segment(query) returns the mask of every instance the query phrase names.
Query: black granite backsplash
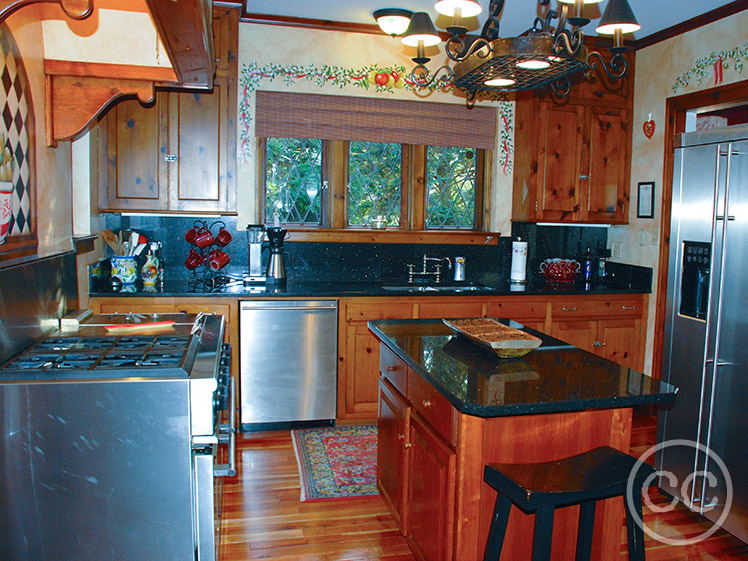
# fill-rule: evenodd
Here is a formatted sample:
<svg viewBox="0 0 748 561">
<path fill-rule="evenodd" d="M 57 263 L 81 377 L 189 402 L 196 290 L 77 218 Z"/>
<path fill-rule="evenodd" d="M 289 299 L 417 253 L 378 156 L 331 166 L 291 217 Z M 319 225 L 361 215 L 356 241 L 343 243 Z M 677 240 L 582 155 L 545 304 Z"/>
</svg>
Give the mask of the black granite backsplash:
<svg viewBox="0 0 748 561">
<path fill-rule="evenodd" d="M 594 252 L 607 247 L 607 229 L 569 226 L 539 226 L 529 223 L 513 223 L 512 237 L 499 238 L 497 245 L 348 243 L 323 243 L 293 242 L 293 231 L 286 243 L 286 269 L 289 280 L 310 281 L 371 281 L 398 282 L 407 280 L 407 264 L 414 264 L 416 270 L 421 270 L 423 254 L 435 257 L 449 257 L 453 263 L 456 256 L 466 257 L 466 277 L 468 281 L 479 282 L 501 281 L 508 278 L 511 265 L 511 241 L 519 236 L 528 241 L 528 275 L 531 280 L 538 275 L 539 266 L 542 259 L 555 257 L 578 258 L 589 242 Z M 184 263 L 191 246 L 185 241 L 184 234 L 199 220 L 204 220 L 215 234 L 222 224 L 233 236 L 232 242 L 224 248 L 232 260 L 222 272 L 239 277 L 248 269 L 248 258 L 245 224 L 238 229 L 235 217 L 203 219 L 199 217 L 135 216 L 107 214 L 107 227 L 116 233 L 120 230 L 135 230 L 147 236 L 149 240 L 162 242 L 162 253 L 165 263 L 165 275 L 171 279 L 187 279 L 191 273 L 185 268 Z M 443 280 L 451 280 L 453 271 L 443 268 Z M 268 258 L 265 250 L 262 261 Z"/>
</svg>

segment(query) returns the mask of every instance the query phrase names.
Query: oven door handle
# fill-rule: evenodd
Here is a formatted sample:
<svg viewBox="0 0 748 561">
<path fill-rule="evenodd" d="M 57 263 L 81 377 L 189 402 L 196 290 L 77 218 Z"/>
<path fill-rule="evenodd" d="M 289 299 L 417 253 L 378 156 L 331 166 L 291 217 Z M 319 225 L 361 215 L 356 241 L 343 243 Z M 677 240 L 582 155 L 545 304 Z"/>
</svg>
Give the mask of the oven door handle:
<svg viewBox="0 0 748 561">
<path fill-rule="evenodd" d="M 228 442 L 229 447 L 228 456 L 228 464 L 219 464 L 214 466 L 214 475 L 218 477 L 232 477 L 236 475 L 236 413 L 236 385 L 234 377 L 229 377 L 230 396 L 229 403 L 229 425 L 223 424 L 219 425 L 219 432 L 218 437 L 219 443 L 224 444 Z"/>
</svg>

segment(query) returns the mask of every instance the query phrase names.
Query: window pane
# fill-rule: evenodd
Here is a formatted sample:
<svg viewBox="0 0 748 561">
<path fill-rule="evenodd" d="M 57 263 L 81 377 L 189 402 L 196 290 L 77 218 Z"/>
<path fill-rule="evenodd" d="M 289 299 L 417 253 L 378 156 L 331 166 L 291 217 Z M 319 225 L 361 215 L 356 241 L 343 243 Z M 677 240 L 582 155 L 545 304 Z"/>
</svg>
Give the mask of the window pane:
<svg viewBox="0 0 748 561">
<path fill-rule="evenodd" d="M 476 172 L 476 150 L 469 148 L 428 146 L 427 151 L 427 195 L 426 228 L 459 228 L 470 229 L 474 228 Z"/>
<path fill-rule="evenodd" d="M 355 141 L 349 143 L 348 224 L 352 226 L 369 226 L 372 220 L 379 216 L 384 217 L 390 226 L 400 226 L 401 188 L 401 171 L 402 153 L 400 144 Z"/>
<path fill-rule="evenodd" d="M 320 224 L 321 220 L 320 194 L 322 173 L 322 140 L 316 139 L 268 138 L 266 144 L 267 161 L 266 178 L 266 220 L 271 221 L 276 210 L 282 223 L 312 224 Z"/>
</svg>

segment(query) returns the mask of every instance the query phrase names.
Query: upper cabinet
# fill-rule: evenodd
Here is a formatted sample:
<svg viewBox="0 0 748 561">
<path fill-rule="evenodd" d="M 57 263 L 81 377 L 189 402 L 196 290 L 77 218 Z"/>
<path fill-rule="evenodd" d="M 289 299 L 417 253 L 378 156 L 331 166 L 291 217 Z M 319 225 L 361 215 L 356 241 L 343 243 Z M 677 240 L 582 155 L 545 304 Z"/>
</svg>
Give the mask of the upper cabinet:
<svg viewBox="0 0 748 561">
<path fill-rule="evenodd" d="M 621 80 L 611 80 L 601 72 L 595 73 L 591 80 L 575 85 L 568 98 L 559 99 L 551 95 L 526 94 L 518 97 L 516 105 L 515 161 L 513 219 L 523 221 L 586 223 L 628 223 L 628 213 L 631 151 L 631 115 L 633 72 L 633 54 L 628 54 L 630 61 L 629 76 Z"/>
<path fill-rule="evenodd" d="M 125 100 L 115 105 L 100 123 L 99 210 L 112 212 L 133 211 L 158 212 L 235 213 L 236 181 L 236 84 L 237 68 L 236 49 L 238 18 L 238 10 L 215 8 L 213 27 L 216 56 L 216 72 L 212 90 L 207 92 L 191 91 L 159 91 L 153 104 L 144 107 L 138 100 Z"/>
</svg>

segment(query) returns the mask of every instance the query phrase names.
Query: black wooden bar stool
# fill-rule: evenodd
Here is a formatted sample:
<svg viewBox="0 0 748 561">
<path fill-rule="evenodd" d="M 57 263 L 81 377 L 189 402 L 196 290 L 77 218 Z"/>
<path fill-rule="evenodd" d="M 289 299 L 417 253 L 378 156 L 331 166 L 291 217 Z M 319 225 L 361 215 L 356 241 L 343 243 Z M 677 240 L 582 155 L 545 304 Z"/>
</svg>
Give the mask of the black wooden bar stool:
<svg viewBox="0 0 748 561">
<path fill-rule="evenodd" d="M 620 495 L 624 497 L 630 561 L 645 561 L 643 530 L 634 519 L 629 502 L 625 497 L 629 476 L 638 460 L 611 447 L 603 446 L 584 453 L 557 461 L 525 464 L 488 464 L 484 470 L 484 480 L 498 492 L 483 561 L 499 561 L 512 503 L 527 514 L 535 512 L 535 519 L 532 561 L 550 560 L 554 512 L 556 508 L 580 504 L 580 511 L 576 550 L 576 561 L 590 561 L 596 501 Z M 650 465 L 641 463 L 638 468 L 633 482 L 631 503 L 641 521 L 642 517 L 641 493 L 646 479 L 655 471 Z"/>
</svg>

